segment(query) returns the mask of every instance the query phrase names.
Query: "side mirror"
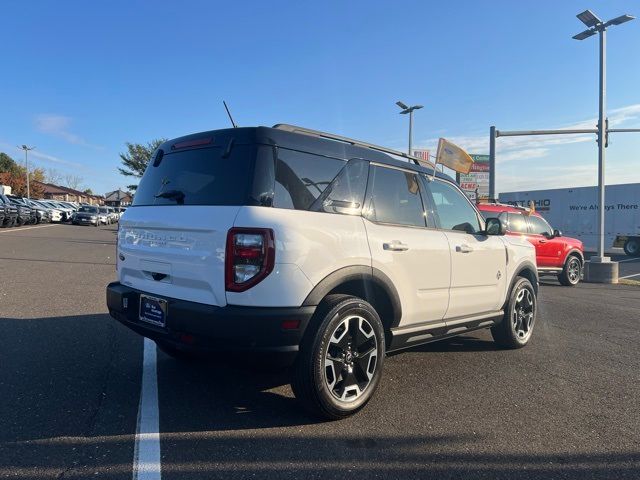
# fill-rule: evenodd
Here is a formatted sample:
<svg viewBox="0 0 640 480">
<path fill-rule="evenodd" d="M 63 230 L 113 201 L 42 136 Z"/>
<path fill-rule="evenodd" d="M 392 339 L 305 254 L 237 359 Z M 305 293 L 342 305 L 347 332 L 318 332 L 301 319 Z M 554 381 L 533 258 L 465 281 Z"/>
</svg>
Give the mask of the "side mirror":
<svg viewBox="0 0 640 480">
<path fill-rule="evenodd" d="M 554 229 L 553 234 L 554 237 L 562 237 L 562 232 L 559 230 L 558 229 Z"/>
<path fill-rule="evenodd" d="M 485 224 L 485 235 L 506 235 L 506 226 L 500 219 L 496 218 L 487 218 Z"/>
</svg>

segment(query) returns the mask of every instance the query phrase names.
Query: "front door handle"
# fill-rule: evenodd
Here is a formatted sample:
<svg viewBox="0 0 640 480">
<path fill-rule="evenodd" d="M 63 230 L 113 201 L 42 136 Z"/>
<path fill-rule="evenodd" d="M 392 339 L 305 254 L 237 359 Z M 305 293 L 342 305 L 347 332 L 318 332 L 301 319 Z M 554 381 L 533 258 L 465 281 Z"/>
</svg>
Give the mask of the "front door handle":
<svg viewBox="0 0 640 480">
<path fill-rule="evenodd" d="M 393 241 L 383 243 L 383 248 L 384 250 L 393 251 L 405 251 L 409 249 L 408 245 L 405 244 L 400 241 L 396 240 L 391 240 Z"/>
<path fill-rule="evenodd" d="M 547 243 L 547 240 L 543 239 L 542 239 L 538 241 L 540 242 L 538 243 L 542 244 Z"/>
<path fill-rule="evenodd" d="M 463 253 L 469 253 L 473 251 L 473 248 L 465 244 L 460 245 L 456 246 L 456 252 Z"/>
</svg>

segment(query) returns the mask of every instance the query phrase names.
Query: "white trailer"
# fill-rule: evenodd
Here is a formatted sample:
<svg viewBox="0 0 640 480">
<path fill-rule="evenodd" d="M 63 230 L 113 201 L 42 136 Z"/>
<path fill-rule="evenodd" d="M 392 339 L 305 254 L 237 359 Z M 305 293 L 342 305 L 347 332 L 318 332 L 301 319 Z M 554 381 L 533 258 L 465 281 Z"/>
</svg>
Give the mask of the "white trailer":
<svg viewBox="0 0 640 480">
<path fill-rule="evenodd" d="M 561 230 L 563 234 L 580 239 L 583 243 L 586 250 L 595 251 L 597 247 L 598 214 L 597 187 L 584 187 L 502 193 L 498 195 L 501 203 L 529 206 L 530 201 L 534 202 L 536 211 L 546 218 L 553 227 Z M 640 183 L 605 186 L 605 250 L 611 252 L 611 248 L 622 247 L 628 255 L 640 256 Z"/>
</svg>

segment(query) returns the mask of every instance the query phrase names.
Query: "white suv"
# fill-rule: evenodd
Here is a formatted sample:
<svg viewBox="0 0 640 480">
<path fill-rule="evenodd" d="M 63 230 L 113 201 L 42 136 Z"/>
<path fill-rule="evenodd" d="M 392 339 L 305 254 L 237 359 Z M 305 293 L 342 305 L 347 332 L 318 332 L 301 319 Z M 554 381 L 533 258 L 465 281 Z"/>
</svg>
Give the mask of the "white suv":
<svg viewBox="0 0 640 480">
<path fill-rule="evenodd" d="M 107 304 L 112 316 L 133 330 L 155 341 L 162 350 L 176 357 L 193 352 L 221 350 L 281 353 L 294 357 L 292 388 L 297 398 L 311 410 L 327 418 L 341 418 L 354 413 L 368 403 L 380 379 L 386 353 L 489 327 L 497 344 L 510 348 L 522 347 L 529 341 L 536 318 L 538 281 L 534 248 L 528 241 L 504 235 L 504 227 L 498 219 L 484 219 L 451 178 L 417 164 L 412 157 L 380 147 L 298 127 L 279 125 L 273 128 L 264 127 L 217 130 L 166 141 L 154 154 L 140 183 L 133 202 L 120 221 L 118 239 L 117 281 L 107 287 Z"/>
</svg>

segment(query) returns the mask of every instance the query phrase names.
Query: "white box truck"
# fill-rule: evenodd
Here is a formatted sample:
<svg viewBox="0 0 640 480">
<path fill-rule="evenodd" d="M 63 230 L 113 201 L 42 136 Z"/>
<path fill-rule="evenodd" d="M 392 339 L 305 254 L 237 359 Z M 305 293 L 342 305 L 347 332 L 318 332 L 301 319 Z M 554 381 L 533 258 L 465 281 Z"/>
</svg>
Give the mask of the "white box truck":
<svg viewBox="0 0 640 480">
<path fill-rule="evenodd" d="M 584 187 L 501 193 L 498 200 L 503 203 L 525 206 L 529 206 L 529 202 L 533 201 L 536 210 L 549 221 L 553 228 L 561 230 L 566 235 L 580 239 L 587 250 L 593 251 L 597 250 L 598 213 L 597 186 Z M 640 182 L 631 184 L 609 185 L 605 187 L 605 251 L 612 252 L 612 248 L 622 247 L 627 255 L 640 256 Z"/>
</svg>

